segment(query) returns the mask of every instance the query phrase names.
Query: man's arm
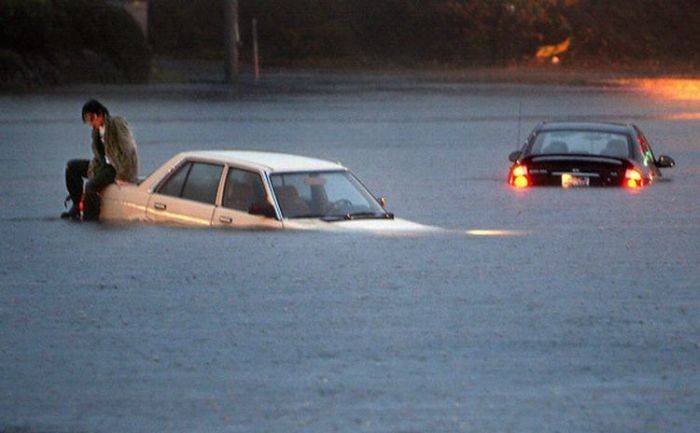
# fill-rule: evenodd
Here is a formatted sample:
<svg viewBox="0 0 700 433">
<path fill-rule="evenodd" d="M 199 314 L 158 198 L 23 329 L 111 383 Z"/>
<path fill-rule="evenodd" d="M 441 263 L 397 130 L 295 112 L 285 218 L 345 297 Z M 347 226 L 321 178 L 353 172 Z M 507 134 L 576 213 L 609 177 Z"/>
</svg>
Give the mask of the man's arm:
<svg viewBox="0 0 700 433">
<path fill-rule="evenodd" d="M 95 173 L 98 171 L 102 164 L 102 162 L 99 157 L 97 150 L 97 146 L 96 142 L 99 132 L 93 129 L 91 139 L 91 146 L 93 154 L 93 158 L 90 161 L 88 166 L 87 177 L 89 178 L 93 178 Z"/>
<path fill-rule="evenodd" d="M 116 178 L 118 184 L 133 183 L 137 182 L 138 163 L 137 150 L 135 141 L 126 121 L 120 117 L 114 117 L 112 120 L 112 147 L 110 157 L 117 173 Z"/>
</svg>

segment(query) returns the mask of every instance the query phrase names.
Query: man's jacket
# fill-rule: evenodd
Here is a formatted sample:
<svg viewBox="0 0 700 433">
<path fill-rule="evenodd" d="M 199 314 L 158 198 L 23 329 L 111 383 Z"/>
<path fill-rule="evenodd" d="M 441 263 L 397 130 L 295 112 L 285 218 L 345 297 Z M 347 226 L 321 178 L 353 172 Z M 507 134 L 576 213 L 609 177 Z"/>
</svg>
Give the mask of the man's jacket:
<svg viewBox="0 0 700 433">
<path fill-rule="evenodd" d="M 106 116 L 105 119 L 104 148 L 104 152 L 108 162 L 113 166 L 116 172 L 116 179 L 133 183 L 137 183 L 138 161 L 136 144 L 127 123 L 123 118 Z M 100 158 L 98 150 L 99 131 L 93 129 L 92 138 L 92 148 L 94 156 L 89 165 L 88 172 L 88 177 L 93 177 L 100 169 L 103 163 Z"/>
</svg>

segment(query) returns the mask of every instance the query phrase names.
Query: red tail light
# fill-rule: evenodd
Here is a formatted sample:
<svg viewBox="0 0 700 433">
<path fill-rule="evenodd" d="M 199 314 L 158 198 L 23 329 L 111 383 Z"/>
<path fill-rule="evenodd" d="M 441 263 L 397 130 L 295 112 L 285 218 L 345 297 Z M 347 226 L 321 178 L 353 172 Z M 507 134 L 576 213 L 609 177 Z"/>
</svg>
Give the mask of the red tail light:
<svg viewBox="0 0 700 433">
<path fill-rule="evenodd" d="M 625 186 L 632 188 L 637 188 L 643 186 L 643 179 L 641 173 L 635 169 L 627 169 L 625 173 Z"/>
<path fill-rule="evenodd" d="M 85 207 L 84 197 L 79 201 L 78 205 L 79 213 L 79 219 L 82 221 L 84 217 Z"/>
<path fill-rule="evenodd" d="M 519 164 L 512 168 L 509 183 L 517 188 L 527 188 L 530 184 L 527 167 L 524 165 Z"/>
</svg>

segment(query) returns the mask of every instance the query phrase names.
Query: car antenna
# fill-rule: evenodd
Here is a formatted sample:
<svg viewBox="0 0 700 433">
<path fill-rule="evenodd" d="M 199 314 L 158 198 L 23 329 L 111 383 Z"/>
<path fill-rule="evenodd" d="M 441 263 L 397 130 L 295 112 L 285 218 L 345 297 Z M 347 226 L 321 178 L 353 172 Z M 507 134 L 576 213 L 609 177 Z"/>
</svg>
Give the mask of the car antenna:
<svg viewBox="0 0 700 433">
<path fill-rule="evenodd" d="M 522 101 L 520 98 L 518 101 L 518 116 L 517 129 L 517 133 L 516 150 L 519 150 L 520 148 L 521 126 L 522 112 Z"/>
</svg>

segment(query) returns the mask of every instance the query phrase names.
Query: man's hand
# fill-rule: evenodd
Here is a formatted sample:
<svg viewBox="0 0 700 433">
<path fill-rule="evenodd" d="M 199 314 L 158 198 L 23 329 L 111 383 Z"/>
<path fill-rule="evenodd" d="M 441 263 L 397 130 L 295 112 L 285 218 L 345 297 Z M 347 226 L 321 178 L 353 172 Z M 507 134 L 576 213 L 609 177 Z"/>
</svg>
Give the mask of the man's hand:
<svg viewBox="0 0 700 433">
<path fill-rule="evenodd" d="M 129 184 L 129 182 L 121 180 L 122 179 L 116 179 L 115 182 L 119 187 L 125 186 L 125 185 Z"/>
</svg>

